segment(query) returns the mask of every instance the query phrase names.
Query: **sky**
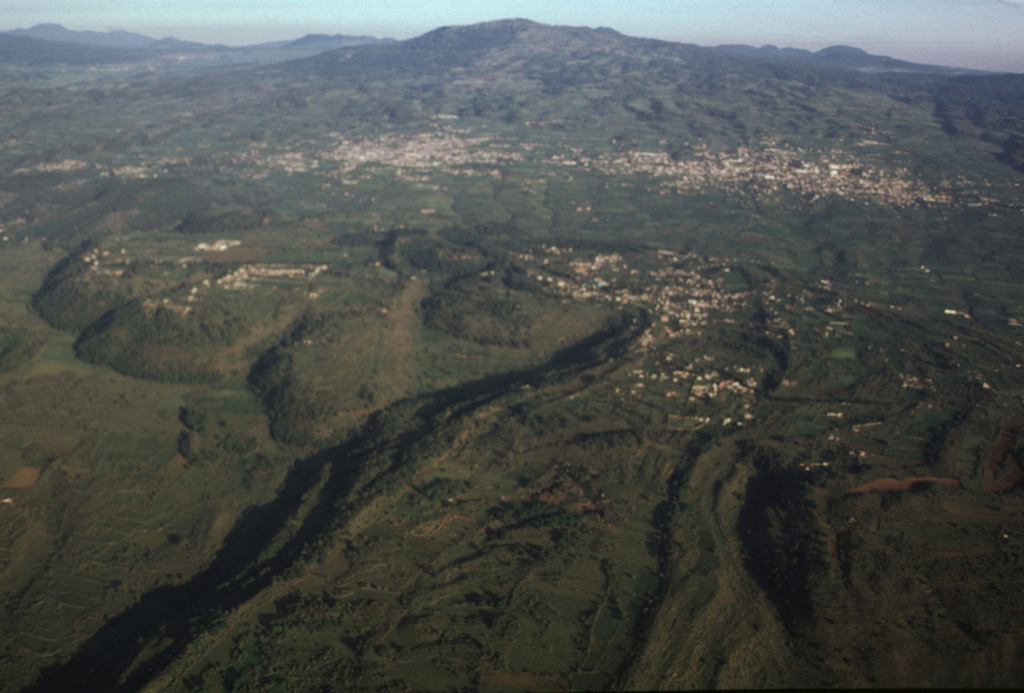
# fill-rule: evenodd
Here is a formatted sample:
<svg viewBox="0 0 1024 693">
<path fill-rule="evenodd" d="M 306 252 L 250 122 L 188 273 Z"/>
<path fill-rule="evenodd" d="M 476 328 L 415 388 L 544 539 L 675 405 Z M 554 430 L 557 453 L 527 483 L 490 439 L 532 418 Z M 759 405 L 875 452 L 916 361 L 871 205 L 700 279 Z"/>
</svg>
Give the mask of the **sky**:
<svg viewBox="0 0 1024 693">
<path fill-rule="evenodd" d="M 368 35 L 401 39 L 410 38 L 440 26 L 521 17 L 548 24 L 610 27 L 626 34 L 708 46 L 732 43 L 815 49 L 838 44 L 858 46 L 870 52 L 918 62 L 1024 73 L 1024 0 L 586 0 L 319 0 L 0 0 L 0 30 L 27 28 L 40 23 L 56 23 L 75 30 L 110 31 L 118 28 L 160 38 L 170 35 L 183 40 L 239 45 L 297 38 L 308 33 Z"/>
</svg>

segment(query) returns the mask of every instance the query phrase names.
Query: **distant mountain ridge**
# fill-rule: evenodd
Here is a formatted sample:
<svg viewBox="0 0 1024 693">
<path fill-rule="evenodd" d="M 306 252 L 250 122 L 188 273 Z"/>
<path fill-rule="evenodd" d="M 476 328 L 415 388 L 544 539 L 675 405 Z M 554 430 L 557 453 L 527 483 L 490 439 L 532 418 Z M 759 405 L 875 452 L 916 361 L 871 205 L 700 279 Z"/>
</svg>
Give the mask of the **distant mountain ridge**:
<svg viewBox="0 0 1024 693">
<path fill-rule="evenodd" d="M 521 46 L 554 47 L 585 46 L 590 47 L 635 44 L 671 44 L 700 48 L 695 44 L 663 41 L 626 35 L 607 27 L 596 28 L 547 25 L 525 19 L 505 19 L 468 25 L 443 26 L 411 39 L 399 42 L 400 46 L 412 48 L 483 50 Z M 951 74 L 985 74 L 984 71 L 915 63 L 869 53 L 860 48 L 842 45 L 831 46 L 815 52 L 797 48 L 766 46 L 759 48 L 743 45 L 723 45 L 707 50 L 830 68 L 870 72 L 905 72 Z"/>
<path fill-rule="evenodd" d="M 58 24 L 38 24 L 28 29 L 17 29 L 1 33 L 8 36 L 18 36 L 55 43 L 74 44 L 108 49 L 129 50 L 206 50 L 224 47 L 180 40 L 172 37 L 156 39 L 140 34 L 119 30 L 104 32 L 70 30 Z"/>
<path fill-rule="evenodd" d="M 86 64 L 91 65 L 140 62 L 151 59 L 184 54 L 229 62 L 246 62 L 254 59 L 278 62 L 323 52 L 364 45 L 394 43 L 395 39 L 364 36 L 310 34 L 295 40 L 272 42 L 235 47 L 186 41 L 171 37 L 156 39 L 140 34 L 120 30 L 105 32 L 70 30 L 58 24 L 40 24 L 27 29 L 0 31 L 0 62 L 42 65 L 51 64 Z"/>
<path fill-rule="evenodd" d="M 120 30 L 104 32 L 68 30 L 60 24 L 48 23 L 36 25 L 28 29 L 16 29 L 2 33 L 12 36 L 21 36 L 39 40 L 63 43 L 74 43 L 111 48 L 121 48 L 136 49 L 147 48 L 153 45 L 157 40 L 143 35 Z"/>
<path fill-rule="evenodd" d="M 745 45 L 721 45 L 712 49 L 720 52 L 766 59 L 866 72 L 901 72 L 955 74 L 985 74 L 985 71 L 916 63 L 868 53 L 860 48 L 843 45 L 830 46 L 817 51 L 785 47 L 779 48 L 773 45 L 766 45 L 759 48 Z"/>
<path fill-rule="evenodd" d="M 515 18 L 464 25 L 443 26 L 406 40 L 337 34 L 309 34 L 294 40 L 234 47 L 184 41 L 171 37 L 156 39 L 144 35 L 121 30 L 105 32 L 71 30 L 54 23 L 36 25 L 30 28 L 0 32 L 0 60 L 44 60 L 48 49 L 54 53 L 51 62 L 71 62 L 69 45 L 93 50 L 82 55 L 85 62 L 112 62 L 138 60 L 130 52 L 151 53 L 262 50 L 303 51 L 325 53 L 361 47 L 392 47 L 402 49 L 477 51 L 529 46 L 538 48 L 597 47 L 609 48 L 628 45 L 674 45 L 700 48 L 694 44 L 672 42 L 628 36 L 608 27 L 596 28 L 546 25 L 527 19 Z M 816 51 L 768 45 L 758 48 L 745 45 L 722 45 L 712 48 L 701 48 L 712 52 L 827 68 L 868 72 L 897 72 L 950 74 L 986 74 L 978 70 L 921 64 L 870 54 L 860 48 L 838 45 Z M 40 43 L 24 43 L 14 39 L 32 40 Z"/>
<path fill-rule="evenodd" d="M 98 48 L 124 50 L 158 50 L 171 51 L 194 50 L 231 50 L 222 44 L 207 44 L 182 40 L 172 37 L 157 39 L 140 34 L 119 30 L 104 32 L 70 30 L 58 24 L 37 24 L 29 29 L 18 29 L 0 32 L 0 37 L 19 37 L 60 44 L 73 44 Z M 265 47 L 311 50 L 334 50 L 340 48 L 369 44 L 394 42 L 394 39 L 365 36 L 309 34 L 296 40 L 275 42 L 256 46 L 244 46 L 240 48 Z"/>
</svg>

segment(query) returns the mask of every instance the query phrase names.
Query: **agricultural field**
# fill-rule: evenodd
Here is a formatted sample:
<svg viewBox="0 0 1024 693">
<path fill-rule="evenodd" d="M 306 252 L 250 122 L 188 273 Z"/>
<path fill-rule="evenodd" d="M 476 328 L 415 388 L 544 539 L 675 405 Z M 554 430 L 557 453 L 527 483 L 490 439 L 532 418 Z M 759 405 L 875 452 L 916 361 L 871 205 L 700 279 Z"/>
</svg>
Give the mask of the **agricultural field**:
<svg viewBox="0 0 1024 693">
<path fill-rule="evenodd" d="M 1024 525 L 1020 432 L 1024 413 L 1024 180 L 1016 157 L 1024 83 L 1012 76 L 885 75 L 797 66 L 599 32 L 509 22 L 518 42 L 492 45 L 484 28 L 447 29 L 404 43 L 355 47 L 269 64 L 109 72 L 0 64 L 19 80 L 0 83 L 0 666 L 4 690 L 316 690 L 321 688 L 559 690 L 830 686 L 1010 686 L 1022 678 L 1021 577 Z"/>
</svg>

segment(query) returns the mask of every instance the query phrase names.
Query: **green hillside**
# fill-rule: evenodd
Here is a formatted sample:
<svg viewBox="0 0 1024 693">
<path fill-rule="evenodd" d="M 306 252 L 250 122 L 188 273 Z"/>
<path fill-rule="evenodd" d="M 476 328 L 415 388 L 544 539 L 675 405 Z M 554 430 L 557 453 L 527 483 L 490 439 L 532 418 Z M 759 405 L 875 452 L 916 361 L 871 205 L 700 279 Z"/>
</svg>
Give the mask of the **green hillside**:
<svg viewBox="0 0 1024 693">
<path fill-rule="evenodd" d="M 410 41 L 366 43 L 272 64 L 211 68 L 214 55 L 172 68 L 126 62 L 116 71 L 0 58 L 0 225 L 0 661 L 4 690 L 565 690 L 796 687 L 1012 686 L 1022 677 L 1021 568 L 1024 281 L 1021 79 L 949 72 L 836 50 L 789 60 L 769 51 L 718 50 L 515 20 L 436 30 Z"/>
</svg>

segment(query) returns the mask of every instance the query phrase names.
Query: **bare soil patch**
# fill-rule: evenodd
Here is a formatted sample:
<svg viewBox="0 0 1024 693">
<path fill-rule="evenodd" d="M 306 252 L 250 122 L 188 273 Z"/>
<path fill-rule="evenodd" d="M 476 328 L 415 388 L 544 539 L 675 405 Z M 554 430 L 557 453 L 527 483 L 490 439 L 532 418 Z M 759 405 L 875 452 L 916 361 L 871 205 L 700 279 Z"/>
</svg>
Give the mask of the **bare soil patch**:
<svg viewBox="0 0 1024 693">
<path fill-rule="evenodd" d="M 26 488 L 30 487 L 36 483 L 42 471 L 42 467 L 37 467 L 23 466 L 6 482 L 0 488 Z"/>
<path fill-rule="evenodd" d="M 889 478 L 884 478 L 862 485 L 850 490 L 850 493 L 865 493 L 873 491 L 892 492 L 903 492 L 913 490 L 915 486 L 922 484 L 938 484 L 950 486 L 956 488 L 962 488 L 962 485 L 958 479 L 935 477 L 908 477 L 903 479 Z"/>
</svg>

